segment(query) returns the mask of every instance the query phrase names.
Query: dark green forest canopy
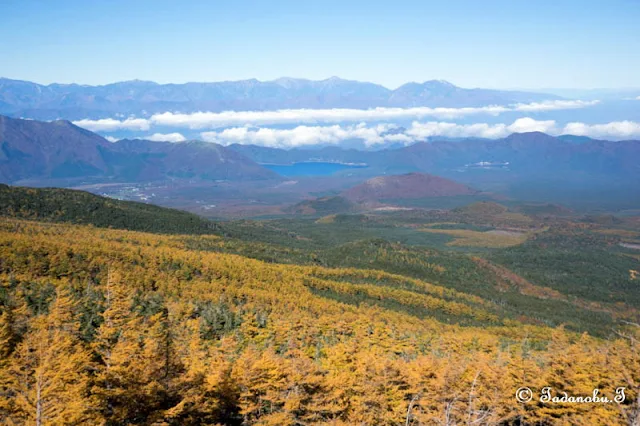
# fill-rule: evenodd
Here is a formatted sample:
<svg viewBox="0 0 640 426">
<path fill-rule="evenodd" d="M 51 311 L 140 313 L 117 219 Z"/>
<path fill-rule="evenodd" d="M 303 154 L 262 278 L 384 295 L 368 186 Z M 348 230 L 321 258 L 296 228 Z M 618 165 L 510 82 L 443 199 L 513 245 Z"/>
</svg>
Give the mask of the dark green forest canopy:
<svg viewBox="0 0 640 426">
<path fill-rule="evenodd" d="M 157 233 L 178 234 L 212 234 L 217 228 L 215 223 L 186 212 L 137 202 L 110 199 L 82 191 L 57 188 L 32 188 L 11 186 L 0 184 L 0 215 L 24 219 L 92 225 L 98 227 L 104 227 Z"/>
</svg>

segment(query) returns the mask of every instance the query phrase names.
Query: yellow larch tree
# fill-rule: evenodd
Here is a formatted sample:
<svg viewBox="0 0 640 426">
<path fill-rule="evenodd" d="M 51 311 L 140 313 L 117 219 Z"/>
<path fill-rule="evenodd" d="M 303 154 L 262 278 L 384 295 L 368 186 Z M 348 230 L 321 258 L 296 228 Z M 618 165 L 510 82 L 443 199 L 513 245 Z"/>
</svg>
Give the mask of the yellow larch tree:
<svg viewBox="0 0 640 426">
<path fill-rule="evenodd" d="M 51 425 L 66 425 L 99 424 L 95 402 L 90 395 L 90 373 L 93 368 L 90 352 L 79 338 L 80 325 L 75 312 L 75 302 L 70 294 L 65 288 L 60 288 L 48 315 L 37 316 L 32 322 L 29 331 L 18 346 L 9 362 L 8 375 L 8 388 L 13 400 L 13 409 L 9 417 L 16 423 L 31 423 L 38 426 Z"/>
</svg>

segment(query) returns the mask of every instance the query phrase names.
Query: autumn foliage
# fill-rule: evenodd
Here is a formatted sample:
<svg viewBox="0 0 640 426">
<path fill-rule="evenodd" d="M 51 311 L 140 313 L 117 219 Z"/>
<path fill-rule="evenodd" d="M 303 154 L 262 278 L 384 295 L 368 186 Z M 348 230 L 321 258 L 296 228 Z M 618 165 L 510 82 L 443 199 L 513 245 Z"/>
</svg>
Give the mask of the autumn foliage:
<svg viewBox="0 0 640 426">
<path fill-rule="evenodd" d="M 305 425 L 556 424 L 636 424 L 640 419 L 640 327 L 628 323 L 612 331 L 610 338 L 597 338 L 556 328 L 529 325 L 499 315 L 491 301 L 418 280 L 380 271 L 273 264 L 238 256 L 190 249 L 181 235 L 170 236 L 60 224 L 42 224 L 8 219 L 0 221 L 0 423 L 18 425 L 178 425 L 215 424 Z M 626 387 L 626 401 L 621 404 L 543 404 L 536 399 L 520 404 L 513 395 L 523 385 L 538 392 L 544 385 L 572 395 L 590 395 L 595 387 L 611 397 L 616 387 Z M 214 241 L 218 236 L 191 237 Z"/>
</svg>

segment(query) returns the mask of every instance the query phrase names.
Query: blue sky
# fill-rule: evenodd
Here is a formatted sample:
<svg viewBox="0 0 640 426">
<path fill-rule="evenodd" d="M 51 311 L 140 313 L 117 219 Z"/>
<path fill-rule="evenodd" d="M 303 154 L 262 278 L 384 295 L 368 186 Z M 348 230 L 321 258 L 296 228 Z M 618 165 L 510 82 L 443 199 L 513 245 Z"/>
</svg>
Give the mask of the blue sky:
<svg viewBox="0 0 640 426">
<path fill-rule="evenodd" d="M 0 0 L 0 76 L 46 83 L 50 82 L 96 84 L 133 79 L 142 79 L 160 82 L 212 81 L 254 78 L 265 80 L 286 76 L 321 79 L 336 75 L 343 78 L 372 81 L 393 88 L 405 82 L 445 79 L 463 87 L 525 88 L 573 87 L 577 88 L 616 87 L 640 87 L 640 0 L 437 1 L 415 0 L 369 1 L 256 1 L 234 0 L 191 1 L 144 0 L 120 1 Z"/>
</svg>

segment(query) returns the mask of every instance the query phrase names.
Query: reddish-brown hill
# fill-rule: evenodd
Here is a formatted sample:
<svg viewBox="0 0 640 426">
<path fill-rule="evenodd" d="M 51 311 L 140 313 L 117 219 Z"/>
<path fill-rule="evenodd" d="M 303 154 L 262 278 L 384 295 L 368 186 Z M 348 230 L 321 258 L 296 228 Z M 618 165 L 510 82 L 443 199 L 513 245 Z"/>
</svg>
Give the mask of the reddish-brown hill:
<svg viewBox="0 0 640 426">
<path fill-rule="evenodd" d="M 370 179 L 361 184 L 344 191 L 342 195 L 349 200 L 358 202 L 389 199 L 401 199 L 469 195 L 473 195 L 479 192 L 467 186 L 451 180 L 437 176 L 420 173 L 410 173 L 401 175 L 380 176 Z"/>
</svg>

